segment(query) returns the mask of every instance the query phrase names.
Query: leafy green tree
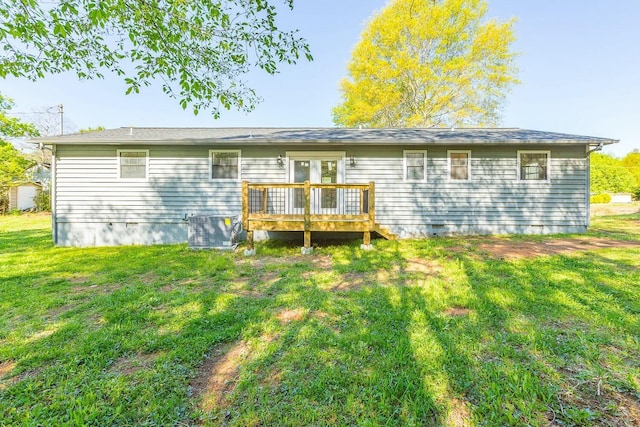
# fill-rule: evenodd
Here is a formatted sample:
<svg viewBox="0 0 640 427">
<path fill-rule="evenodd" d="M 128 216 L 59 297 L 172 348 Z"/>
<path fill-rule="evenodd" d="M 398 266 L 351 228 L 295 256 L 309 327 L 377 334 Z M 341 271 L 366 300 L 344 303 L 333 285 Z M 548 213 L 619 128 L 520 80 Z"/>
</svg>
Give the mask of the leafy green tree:
<svg viewBox="0 0 640 427">
<path fill-rule="evenodd" d="M 10 185 L 14 182 L 25 179 L 27 169 L 34 165 L 36 162 L 28 159 L 10 143 L 6 139 L 22 137 L 35 136 L 39 133 L 32 124 L 23 122 L 16 118 L 9 117 L 8 114 L 13 107 L 13 103 L 11 99 L 4 97 L 0 92 L 0 212 L 5 212 L 8 204 L 7 192 Z"/>
<path fill-rule="evenodd" d="M 10 142 L 0 140 L 0 191 L 5 191 L 11 183 L 24 179 L 26 169 L 34 165 L 36 163 L 25 158 Z"/>
<path fill-rule="evenodd" d="M 12 100 L 0 94 L 0 192 L 4 192 L 12 182 L 24 179 L 26 169 L 35 163 L 28 159 L 17 150 L 7 139 L 12 138 L 34 136 L 38 134 L 33 124 L 25 123 L 16 118 L 9 117 L 8 114 L 13 106 Z"/>
<path fill-rule="evenodd" d="M 636 186 L 640 188 L 640 150 L 636 149 L 631 152 L 627 154 L 623 159 L 622 157 L 621 163 L 634 177 L 636 182 Z"/>
<path fill-rule="evenodd" d="M 635 180 L 635 187 L 633 191 L 636 200 L 640 200 L 640 150 L 636 149 L 626 155 L 621 161 L 622 165 L 634 176 Z"/>
<path fill-rule="evenodd" d="M 100 126 L 84 128 L 79 130 L 80 133 L 88 133 L 102 131 L 106 129 L 104 126 L 98 125 Z"/>
<path fill-rule="evenodd" d="M 410 127 L 492 125 L 498 122 L 502 104 L 510 87 L 517 82 L 517 68 L 514 63 L 515 55 L 510 48 L 515 38 L 513 29 L 514 21 L 483 20 L 488 8 L 485 0 L 443 0 L 421 1 L 393 0 L 373 17 L 366 27 L 352 53 L 352 58 L 348 66 L 348 77 L 341 82 L 342 103 L 333 109 L 334 123 L 339 126 L 354 127 Z"/>
<path fill-rule="evenodd" d="M 81 79 L 101 78 L 105 70 L 122 77 L 127 86 L 126 93 L 136 92 L 160 80 L 165 93 L 178 100 L 183 109 L 190 105 L 196 114 L 202 109 L 211 109 L 214 116 L 219 117 L 221 107 L 250 111 L 258 100 L 257 94 L 240 78 L 255 66 L 271 74 L 276 73 L 279 63 L 296 63 L 301 56 L 312 60 L 306 41 L 298 36 L 296 31 L 283 31 L 278 28 L 276 20 L 278 9 L 271 0 L 66 0 L 47 2 L 32 0 L 0 0 L 0 77 L 13 76 L 36 80 L 46 75 L 72 71 Z M 282 0 L 284 5 L 293 8 L 293 0 Z"/>
<path fill-rule="evenodd" d="M 590 177 L 591 191 L 595 193 L 610 192 L 633 192 L 635 185 L 635 179 L 631 173 L 623 166 L 620 160 L 608 155 L 600 153 L 592 153 L 590 161 Z"/>
</svg>

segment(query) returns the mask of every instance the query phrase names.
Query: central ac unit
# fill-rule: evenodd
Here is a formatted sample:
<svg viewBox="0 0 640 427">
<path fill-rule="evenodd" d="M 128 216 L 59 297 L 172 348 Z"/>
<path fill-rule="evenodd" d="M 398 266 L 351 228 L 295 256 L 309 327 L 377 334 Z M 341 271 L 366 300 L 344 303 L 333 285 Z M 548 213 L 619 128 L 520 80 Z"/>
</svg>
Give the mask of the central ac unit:
<svg viewBox="0 0 640 427">
<path fill-rule="evenodd" d="M 236 248 L 238 244 L 238 240 L 242 227 L 239 216 L 229 216 L 225 217 L 209 216 L 193 216 L 188 218 L 188 244 L 191 249 L 202 249 L 209 248 L 213 249 L 232 250 Z"/>
</svg>

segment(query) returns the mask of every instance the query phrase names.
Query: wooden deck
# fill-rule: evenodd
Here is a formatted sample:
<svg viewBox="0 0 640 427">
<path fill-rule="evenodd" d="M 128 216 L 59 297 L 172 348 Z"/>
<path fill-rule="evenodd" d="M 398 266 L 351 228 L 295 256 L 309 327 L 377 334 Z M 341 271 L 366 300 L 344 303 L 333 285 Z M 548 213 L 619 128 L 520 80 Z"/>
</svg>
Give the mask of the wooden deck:
<svg viewBox="0 0 640 427">
<path fill-rule="evenodd" d="M 258 230 L 271 231 L 304 231 L 304 248 L 311 248 L 311 232 L 363 232 L 363 245 L 370 245 L 371 233 L 376 232 L 388 239 L 395 239 L 394 235 L 375 222 L 375 183 L 361 184 L 312 184 L 308 182 L 291 184 L 283 183 L 256 184 L 242 181 L 242 215 L 243 227 L 247 232 L 247 244 L 249 251 L 254 249 L 253 232 Z"/>
</svg>

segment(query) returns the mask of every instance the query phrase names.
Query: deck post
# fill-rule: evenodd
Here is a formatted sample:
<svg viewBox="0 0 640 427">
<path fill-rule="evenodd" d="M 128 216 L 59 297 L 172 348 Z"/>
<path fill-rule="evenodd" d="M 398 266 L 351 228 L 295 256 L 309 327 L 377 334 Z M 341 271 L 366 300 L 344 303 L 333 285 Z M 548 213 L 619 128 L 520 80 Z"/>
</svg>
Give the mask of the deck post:
<svg viewBox="0 0 640 427">
<path fill-rule="evenodd" d="M 242 183 L 242 225 L 243 229 L 247 231 L 247 240 L 246 238 L 247 247 L 244 252 L 244 256 L 252 256 L 256 254 L 254 244 L 254 240 L 253 231 L 249 229 L 249 182 L 245 180 Z"/>
<path fill-rule="evenodd" d="M 368 207 L 369 223 L 369 231 L 375 231 L 375 182 L 370 180 L 369 185 Z"/>
<path fill-rule="evenodd" d="M 247 247 L 244 252 L 245 257 L 246 256 L 252 256 L 256 255 L 256 251 L 254 245 L 254 240 L 253 231 L 247 231 Z"/>
<path fill-rule="evenodd" d="M 371 242 L 371 232 L 375 230 L 375 184 L 374 180 L 369 182 L 368 197 L 368 213 L 369 219 L 368 224 L 368 228 L 363 234 L 363 243 L 360 248 L 364 250 L 369 250 L 373 249 Z"/>
<path fill-rule="evenodd" d="M 371 232 L 367 231 L 365 231 L 363 237 L 363 245 L 366 246 L 370 246 L 371 242 Z"/>
<path fill-rule="evenodd" d="M 262 193 L 262 200 L 263 204 L 262 209 L 262 213 L 265 214 L 267 213 L 268 202 L 267 198 L 268 196 L 268 192 L 267 188 L 264 188 Z"/>
<path fill-rule="evenodd" d="M 249 230 L 249 182 L 243 179 L 242 184 L 242 226 L 244 230 Z"/>
<path fill-rule="evenodd" d="M 309 254 L 312 252 L 311 241 L 311 230 L 310 232 L 311 224 L 311 194 L 310 181 L 304 181 L 304 245 L 302 249 L 302 254 Z"/>
</svg>

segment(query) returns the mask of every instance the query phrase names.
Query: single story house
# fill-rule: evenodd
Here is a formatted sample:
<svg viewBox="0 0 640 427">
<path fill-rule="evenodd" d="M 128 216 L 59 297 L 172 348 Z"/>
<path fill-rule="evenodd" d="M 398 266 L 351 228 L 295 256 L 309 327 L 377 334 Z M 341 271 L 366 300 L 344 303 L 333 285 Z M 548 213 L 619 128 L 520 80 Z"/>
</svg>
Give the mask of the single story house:
<svg viewBox="0 0 640 427">
<path fill-rule="evenodd" d="M 32 182 L 26 182 L 11 186 L 9 189 L 9 210 L 27 210 L 35 208 L 36 204 L 34 199 L 41 190 L 42 192 L 42 186 L 40 183 Z"/>
<path fill-rule="evenodd" d="M 54 244 L 62 246 L 90 246 L 187 242 L 190 216 L 233 216 L 252 215 L 263 220 L 270 214 L 293 215 L 308 227 L 308 214 L 317 214 L 319 219 L 339 218 L 347 221 L 369 215 L 375 203 L 375 227 L 399 238 L 457 234 L 497 234 L 568 233 L 585 232 L 589 224 L 589 153 L 617 140 L 514 128 L 446 129 L 242 128 L 124 128 L 38 139 L 52 149 L 52 199 Z M 261 222 L 262 230 L 279 231 L 277 227 Z M 278 184 L 285 190 L 273 193 L 270 184 Z M 244 200 L 243 191 L 261 197 Z M 311 189 L 303 189 L 303 182 L 311 183 Z"/>
</svg>

